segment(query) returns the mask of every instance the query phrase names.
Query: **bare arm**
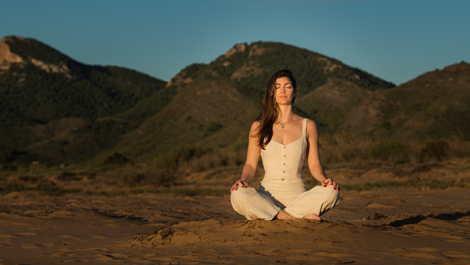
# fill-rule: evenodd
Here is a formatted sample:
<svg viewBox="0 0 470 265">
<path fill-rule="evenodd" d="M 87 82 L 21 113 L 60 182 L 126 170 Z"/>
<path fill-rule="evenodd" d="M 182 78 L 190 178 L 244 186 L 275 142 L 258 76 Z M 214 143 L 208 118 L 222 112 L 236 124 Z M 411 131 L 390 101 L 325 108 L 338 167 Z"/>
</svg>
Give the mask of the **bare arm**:
<svg viewBox="0 0 470 265">
<path fill-rule="evenodd" d="M 251 127 L 249 134 L 249 141 L 246 162 L 243 169 L 240 179 L 236 181 L 234 185 L 231 187 L 230 192 L 237 190 L 238 186 L 247 187 L 249 183 L 255 175 L 260 156 L 261 148 L 258 144 L 256 137 L 252 137 L 257 134 L 256 133 L 260 122 L 254 122 Z"/>
<path fill-rule="evenodd" d="M 332 184 L 334 189 L 339 189 L 339 185 L 330 178 L 327 178 L 325 173 L 321 165 L 319 156 L 318 137 L 318 133 L 317 128 L 315 122 L 311 120 L 307 120 L 307 139 L 308 143 L 307 154 L 308 165 L 311 173 L 315 179 L 316 179 L 325 187 Z"/>
</svg>

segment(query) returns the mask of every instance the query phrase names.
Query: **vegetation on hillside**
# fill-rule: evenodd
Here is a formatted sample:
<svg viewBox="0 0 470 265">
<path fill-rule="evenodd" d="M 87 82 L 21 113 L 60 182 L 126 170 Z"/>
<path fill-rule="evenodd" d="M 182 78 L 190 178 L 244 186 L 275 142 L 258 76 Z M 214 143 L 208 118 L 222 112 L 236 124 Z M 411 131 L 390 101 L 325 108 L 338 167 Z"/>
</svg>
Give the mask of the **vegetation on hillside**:
<svg viewBox="0 0 470 265">
<path fill-rule="evenodd" d="M 69 78 L 61 73 L 48 73 L 32 64 L 13 66 L 8 70 L 0 73 L 0 109 L 0 123 L 10 125 L 33 124 L 43 124 L 55 120 L 68 117 L 96 118 L 110 116 L 131 109 L 140 101 L 151 97 L 164 87 L 165 82 L 150 77 L 134 71 L 116 67 L 92 67 L 88 78 Z"/>
<path fill-rule="evenodd" d="M 175 95 L 174 90 L 164 89 L 166 82 L 157 79 L 133 70 L 112 66 L 92 66 L 79 63 L 50 47 L 33 39 L 23 39 L 10 37 L 5 39 L 12 51 L 23 58 L 24 63 L 12 64 L 10 68 L 0 72 L 0 147 L 0 158 L 4 161 L 14 160 L 20 162 L 39 161 L 52 164 L 71 163 L 87 160 L 116 145 L 122 135 L 137 127 L 142 121 L 158 112 Z M 48 72 L 31 63 L 33 59 L 55 65 L 67 65 L 70 72 Z M 57 123 L 62 123 L 59 127 L 53 128 Z M 115 115 L 116 118 L 104 119 Z"/>
<path fill-rule="evenodd" d="M 208 65 L 198 64 L 191 65 L 184 69 L 184 76 L 194 79 L 209 78 L 231 79 L 264 93 L 266 82 L 273 73 L 280 69 L 287 68 L 293 71 L 298 81 L 299 91 L 300 95 L 304 95 L 324 84 L 331 78 L 337 78 L 349 81 L 362 87 L 369 90 L 373 90 L 391 88 L 395 87 L 394 83 L 387 82 L 359 69 L 350 67 L 335 59 L 307 50 L 281 43 L 267 42 L 254 42 L 249 45 L 245 44 L 238 44 L 232 49 L 237 49 L 237 47 L 244 47 L 229 56 L 223 55 L 219 57 Z"/>
<path fill-rule="evenodd" d="M 238 45 L 209 64 L 192 64 L 185 68 L 167 84 L 162 81 L 129 69 L 107 66 L 92 66 L 81 64 L 37 41 L 16 39 L 10 43 L 12 52 L 29 59 L 23 64 L 14 65 L 8 70 L 0 72 L 0 165 L 7 171 L 38 160 L 41 165 L 51 166 L 84 162 L 105 172 L 121 165 L 145 163 L 150 171 L 124 175 L 120 183 L 130 186 L 149 182 L 170 186 L 182 176 L 196 172 L 216 170 L 220 168 L 239 168 L 244 162 L 247 144 L 247 132 L 259 108 L 267 80 L 274 71 L 284 68 L 292 69 L 298 81 L 299 93 L 296 101 L 295 112 L 302 116 L 315 120 L 320 131 L 320 150 L 322 162 L 328 167 L 347 165 L 366 168 L 372 163 L 392 165 L 437 163 L 443 160 L 470 156 L 470 132 L 468 104 L 470 100 L 468 75 L 470 71 L 466 63 L 424 75 L 399 87 L 356 68 L 350 67 L 333 58 L 281 43 L 259 42 Z M 66 65 L 70 70 L 69 74 L 47 72 L 27 61 L 32 58 L 49 64 Z"/>
</svg>

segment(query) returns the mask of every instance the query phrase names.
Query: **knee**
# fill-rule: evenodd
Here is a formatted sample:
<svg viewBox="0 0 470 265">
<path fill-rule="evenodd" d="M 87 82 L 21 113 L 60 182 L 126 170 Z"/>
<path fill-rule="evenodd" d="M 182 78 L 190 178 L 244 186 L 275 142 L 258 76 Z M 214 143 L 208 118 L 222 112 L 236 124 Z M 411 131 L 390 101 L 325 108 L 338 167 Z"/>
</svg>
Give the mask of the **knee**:
<svg viewBox="0 0 470 265">
<path fill-rule="evenodd" d="M 339 201 L 340 197 L 340 191 L 338 190 L 333 189 L 332 185 L 331 187 L 330 185 L 327 191 L 326 201 L 334 202 L 336 205 Z"/>
<path fill-rule="evenodd" d="M 324 200 L 319 213 L 321 215 L 325 213 L 336 206 L 339 202 L 340 198 L 340 191 L 338 190 L 334 190 L 332 186 L 328 186 L 328 187 L 324 194 Z"/>
<path fill-rule="evenodd" d="M 232 204 L 245 199 L 247 196 L 248 195 L 246 191 L 242 189 L 239 188 L 239 189 L 232 191 L 230 196 Z"/>
<path fill-rule="evenodd" d="M 244 215 L 245 211 L 245 207 L 250 204 L 250 191 L 244 188 L 243 189 L 239 188 L 238 190 L 235 190 L 231 192 L 230 197 L 231 203 L 234 210 L 238 213 Z"/>
<path fill-rule="evenodd" d="M 241 190 L 233 190 L 230 195 L 231 200 L 233 201 L 235 198 L 235 200 L 240 197 L 240 196 L 242 192 L 239 191 Z"/>
</svg>

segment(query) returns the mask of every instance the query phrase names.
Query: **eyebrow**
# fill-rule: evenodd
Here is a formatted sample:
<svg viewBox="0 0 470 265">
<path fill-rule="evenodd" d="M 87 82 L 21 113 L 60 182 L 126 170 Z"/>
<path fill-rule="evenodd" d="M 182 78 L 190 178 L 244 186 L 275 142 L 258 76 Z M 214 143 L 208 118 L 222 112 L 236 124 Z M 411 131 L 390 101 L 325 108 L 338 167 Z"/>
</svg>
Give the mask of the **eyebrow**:
<svg viewBox="0 0 470 265">
<path fill-rule="evenodd" d="M 288 82 L 285 84 L 289 84 L 292 85 L 292 82 Z M 276 83 L 276 85 L 280 85 L 280 83 Z"/>
</svg>

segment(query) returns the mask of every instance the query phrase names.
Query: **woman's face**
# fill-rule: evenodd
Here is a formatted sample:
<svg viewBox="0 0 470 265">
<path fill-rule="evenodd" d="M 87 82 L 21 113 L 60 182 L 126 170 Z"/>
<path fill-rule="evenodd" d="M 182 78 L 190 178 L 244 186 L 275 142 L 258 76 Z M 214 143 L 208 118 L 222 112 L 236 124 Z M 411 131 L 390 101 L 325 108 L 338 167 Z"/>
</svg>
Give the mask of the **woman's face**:
<svg viewBox="0 0 470 265">
<path fill-rule="evenodd" d="M 276 88 L 275 92 L 275 96 L 276 102 L 280 105 L 291 105 L 292 101 L 296 94 L 296 92 L 289 78 L 285 77 L 281 77 L 276 79 L 275 84 Z"/>
</svg>

